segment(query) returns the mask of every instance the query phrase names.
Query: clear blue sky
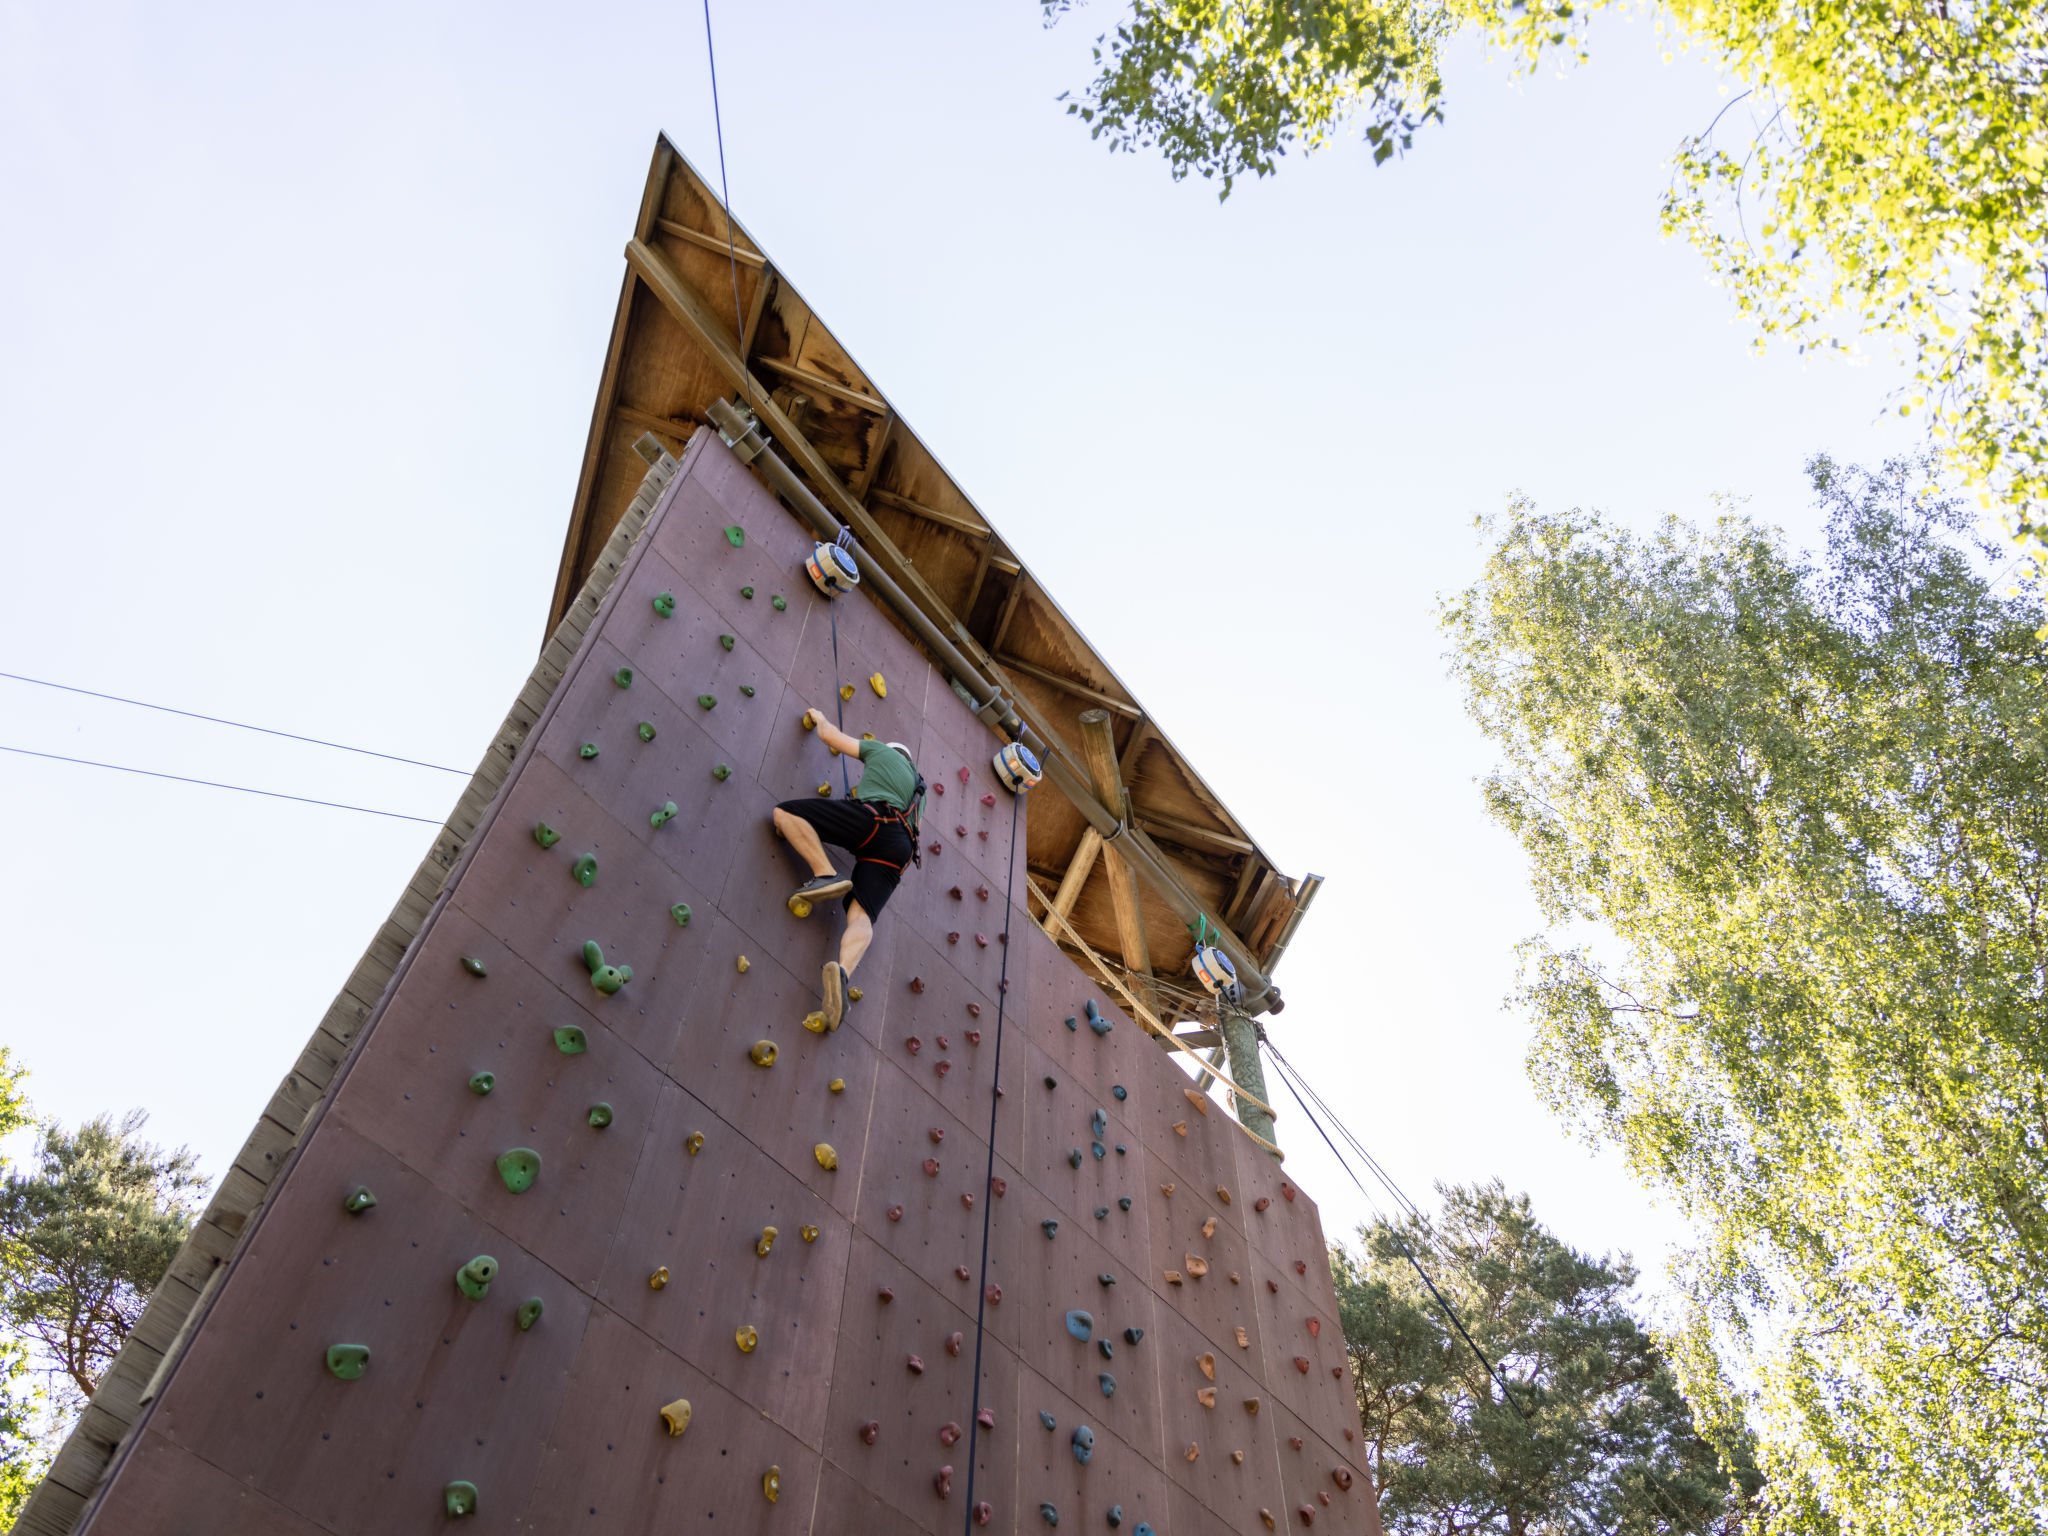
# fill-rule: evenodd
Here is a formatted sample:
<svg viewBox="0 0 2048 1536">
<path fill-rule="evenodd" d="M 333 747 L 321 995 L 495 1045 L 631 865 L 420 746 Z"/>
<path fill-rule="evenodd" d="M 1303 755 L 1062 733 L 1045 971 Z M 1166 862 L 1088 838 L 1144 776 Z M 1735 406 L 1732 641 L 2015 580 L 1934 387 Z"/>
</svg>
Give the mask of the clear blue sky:
<svg viewBox="0 0 2048 1536">
<path fill-rule="evenodd" d="M 853 5 L 715 5 L 732 197 L 742 219 L 1269 850 L 1330 883 L 1280 973 L 1290 1004 L 1271 1032 L 1407 1187 L 1500 1174 L 1572 1243 L 1658 1260 L 1680 1233 L 1611 1159 L 1572 1142 L 1526 1084 L 1511 947 L 1538 927 L 1516 848 L 1484 819 L 1474 782 L 1491 760 L 1446 679 L 1433 605 L 1477 573 L 1475 521 L 1519 488 L 1545 506 L 1707 518 L 1720 491 L 1810 541 L 1806 455 L 1870 460 L 1919 440 L 1885 411 L 1894 367 L 1763 356 L 1690 250 L 1657 234 L 1665 156 L 1724 101 L 1700 61 L 1666 63 L 1647 23 L 1602 22 L 1590 69 L 1518 82 L 1475 46 L 1450 60 L 1450 122 L 1384 169 L 1352 143 L 1217 202 L 1212 189 L 1093 145 L 1053 99 L 1086 79 L 1089 41 L 1118 11 L 1098 2 L 1047 33 L 1033 3 Z M 0 4 L 0 507 L 10 579 L 0 614 L 0 667 L 470 768 L 537 650 L 637 199 L 658 129 L 716 175 L 701 16 L 692 6 Z M 218 1175 L 428 844 L 429 827 L 0 756 L 7 822 L 0 916 L 12 973 L 0 1036 L 32 1069 L 36 1105 L 68 1120 L 139 1104 Z M 461 781 L 0 683 L 0 742 L 441 818 Z M 1335 1235 L 1368 1211 L 1293 1116 L 1279 1129 Z"/>
</svg>

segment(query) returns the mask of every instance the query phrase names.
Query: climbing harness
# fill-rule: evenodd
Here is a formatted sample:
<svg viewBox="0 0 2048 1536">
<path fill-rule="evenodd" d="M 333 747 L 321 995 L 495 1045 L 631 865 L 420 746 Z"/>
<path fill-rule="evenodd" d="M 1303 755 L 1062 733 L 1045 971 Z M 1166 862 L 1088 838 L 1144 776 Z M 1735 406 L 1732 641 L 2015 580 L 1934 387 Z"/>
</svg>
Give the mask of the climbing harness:
<svg viewBox="0 0 2048 1536">
<path fill-rule="evenodd" d="M 978 1281 L 980 1288 L 977 1306 L 973 1390 L 971 1407 L 964 1536 L 972 1536 L 974 1515 L 974 1491 L 977 1456 L 985 1317 L 989 1290 L 987 1276 L 991 1223 L 994 1204 L 988 1193 L 993 1189 L 997 1114 L 1000 1101 L 1000 1067 L 1007 996 L 1007 971 L 1010 947 L 1005 938 L 1000 975 L 994 1046 L 994 1069 L 991 1076 L 987 1170 L 983 1191 L 984 1228 Z M 1017 829 L 1023 796 L 1014 797 L 1005 902 L 1005 923 L 1014 909 L 1013 902 L 1018 844 Z"/>
<path fill-rule="evenodd" d="M 1037 785 L 1043 779 L 1039 760 L 1022 743 L 1012 742 L 1005 745 L 993 758 L 993 768 L 998 778 L 1013 794 Z"/>
</svg>

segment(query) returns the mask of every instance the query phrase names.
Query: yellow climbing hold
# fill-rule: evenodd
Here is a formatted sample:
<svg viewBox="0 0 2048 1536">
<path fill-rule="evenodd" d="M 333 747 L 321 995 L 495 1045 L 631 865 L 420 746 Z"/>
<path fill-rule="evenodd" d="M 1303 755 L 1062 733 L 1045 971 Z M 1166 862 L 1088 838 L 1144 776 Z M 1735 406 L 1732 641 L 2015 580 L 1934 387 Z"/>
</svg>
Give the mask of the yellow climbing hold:
<svg viewBox="0 0 2048 1536">
<path fill-rule="evenodd" d="M 688 1399 L 679 1399 L 661 1408 L 660 1414 L 671 1436 L 679 1436 L 689 1427 L 693 1409 Z"/>
<path fill-rule="evenodd" d="M 806 1016 L 802 1022 L 805 1029 L 815 1034 L 826 1033 L 828 1028 L 824 1014 L 820 1011 L 813 1011 Z"/>
<path fill-rule="evenodd" d="M 749 1050 L 750 1059 L 758 1066 L 770 1069 L 775 1063 L 780 1052 L 774 1042 L 764 1039 L 756 1042 Z"/>
<path fill-rule="evenodd" d="M 764 1496 L 770 1504 L 778 1502 L 780 1489 L 780 1471 L 779 1466 L 772 1465 L 763 1475 L 762 1486 Z"/>
<path fill-rule="evenodd" d="M 649 1275 L 648 1282 L 651 1289 L 661 1290 L 668 1284 L 670 1277 L 670 1270 L 665 1266 L 661 1266 Z"/>
<path fill-rule="evenodd" d="M 845 1088 L 845 1082 L 843 1078 L 834 1078 L 828 1084 L 828 1091 L 835 1095 L 843 1093 Z"/>
<path fill-rule="evenodd" d="M 779 1232 L 775 1226 L 769 1225 L 764 1227 L 756 1245 L 756 1251 L 757 1257 L 767 1257 Z"/>
<path fill-rule="evenodd" d="M 843 701 L 850 700 L 854 697 L 855 690 L 852 684 L 841 685 L 840 691 L 840 696 Z"/>
<path fill-rule="evenodd" d="M 835 1149 L 830 1144 L 821 1142 L 814 1146 L 814 1157 L 821 1168 L 827 1171 L 836 1171 L 838 1164 L 838 1156 Z"/>
<path fill-rule="evenodd" d="M 800 1236 L 806 1244 L 814 1243 L 820 1233 L 820 1229 L 814 1225 L 806 1224 L 800 1228 Z"/>
<path fill-rule="evenodd" d="M 818 722 L 816 712 L 807 709 L 801 719 L 802 729 L 808 732 L 813 730 Z"/>
<path fill-rule="evenodd" d="M 1177 1135 L 1184 1137 L 1187 1135 L 1187 1122 L 1184 1120 L 1173 1123 L 1172 1128 Z"/>
<path fill-rule="evenodd" d="M 751 1353 L 758 1345 L 758 1333 L 753 1325 L 742 1325 L 736 1330 L 735 1339 L 737 1346 L 742 1353 Z"/>
<path fill-rule="evenodd" d="M 688 1154 L 694 1157 L 700 1152 L 705 1142 L 705 1138 L 703 1132 L 693 1132 L 685 1139 L 685 1146 Z"/>
<path fill-rule="evenodd" d="M 882 673 L 878 671 L 870 676 L 868 680 L 871 687 L 878 697 L 886 697 L 887 693 L 886 681 Z"/>
<path fill-rule="evenodd" d="M 821 797 L 830 798 L 832 794 L 831 786 L 828 782 L 819 784 L 816 793 Z"/>
<path fill-rule="evenodd" d="M 736 966 L 737 972 L 744 975 L 750 968 L 750 960 L 743 954 L 737 957 Z"/>
<path fill-rule="evenodd" d="M 860 1001 L 863 995 L 862 989 L 857 986 L 848 986 L 846 994 L 849 1001 L 856 1002 Z"/>
</svg>

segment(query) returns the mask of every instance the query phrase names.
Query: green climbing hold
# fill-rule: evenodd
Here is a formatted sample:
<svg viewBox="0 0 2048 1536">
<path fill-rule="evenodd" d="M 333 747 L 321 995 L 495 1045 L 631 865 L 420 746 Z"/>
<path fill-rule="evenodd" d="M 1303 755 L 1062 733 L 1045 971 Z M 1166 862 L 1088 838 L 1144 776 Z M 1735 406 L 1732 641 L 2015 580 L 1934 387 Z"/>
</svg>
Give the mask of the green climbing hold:
<svg viewBox="0 0 2048 1536">
<path fill-rule="evenodd" d="M 365 1345 L 341 1343 L 328 1346 L 325 1356 L 326 1366 L 333 1375 L 344 1381 L 352 1381 L 361 1377 L 369 1362 L 370 1350 Z"/>
<path fill-rule="evenodd" d="M 738 525 L 727 526 L 724 531 L 727 541 L 735 548 L 743 547 L 744 541 L 744 530 Z"/>
<path fill-rule="evenodd" d="M 755 589 L 751 585 L 740 588 L 740 594 L 744 599 L 751 600 L 755 594 Z"/>
<path fill-rule="evenodd" d="M 478 1505 L 478 1491 L 473 1483 L 459 1480 L 449 1482 L 444 1489 L 444 1502 L 447 1515 L 453 1517 L 467 1516 L 475 1513 Z"/>
<path fill-rule="evenodd" d="M 751 685 L 741 685 L 740 690 L 743 697 L 753 698 L 756 694 L 756 689 Z"/>
<path fill-rule="evenodd" d="M 707 693 L 698 695 L 697 701 L 701 708 L 708 711 L 716 706 L 717 702 L 716 696 Z"/>
<path fill-rule="evenodd" d="M 630 668 L 622 666 L 613 673 L 613 680 L 618 687 L 625 689 L 632 687 L 634 674 Z"/>
<path fill-rule="evenodd" d="M 649 722 L 643 721 L 638 723 L 636 728 L 638 736 L 642 741 L 651 743 L 656 738 L 656 728 Z"/>
<path fill-rule="evenodd" d="M 461 959 L 462 968 L 473 976 L 480 978 L 485 977 L 487 973 L 485 963 L 479 958 L 466 956 Z"/>
<path fill-rule="evenodd" d="M 662 591 L 652 601 L 652 607 L 657 614 L 664 618 L 672 617 L 676 609 L 676 601 L 672 592 Z"/>
<path fill-rule="evenodd" d="M 787 607 L 786 600 L 780 595 L 776 595 L 771 598 L 771 605 L 777 611 L 785 611 Z"/>
<path fill-rule="evenodd" d="M 689 925 L 692 913 L 688 903 L 676 903 L 670 909 L 670 914 L 679 927 L 685 927 Z"/>
<path fill-rule="evenodd" d="M 473 1300 L 483 1300 L 498 1271 L 498 1263 L 493 1256 L 479 1255 L 457 1270 L 455 1277 L 455 1283 L 462 1294 Z"/>
<path fill-rule="evenodd" d="M 652 813 L 649 818 L 651 827 L 658 828 L 677 814 L 677 807 L 673 801 L 667 801 L 663 806 Z"/>
<path fill-rule="evenodd" d="M 556 1027 L 553 1031 L 554 1041 L 559 1051 L 564 1054 L 578 1054 L 587 1050 L 587 1037 L 582 1027 L 575 1025 Z"/>
<path fill-rule="evenodd" d="M 344 1208 L 350 1215 L 358 1214 L 377 1204 L 377 1199 L 367 1186 L 358 1185 L 345 1199 Z"/>
<path fill-rule="evenodd" d="M 533 834 L 536 841 L 543 849 L 552 848 L 560 839 L 560 834 L 545 822 L 537 822 L 534 828 Z"/>
<path fill-rule="evenodd" d="M 729 778 L 732 771 L 728 765 L 721 763 L 713 768 L 712 775 L 716 781 L 723 782 Z"/>
<path fill-rule="evenodd" d="M 513 1193 L 523 1193 L 532 1186 L 540 1170 L 541 1160 L 538 1153 L 528 1148 L 514 1148 L 500 1155 L 496 1160 L 496 1166 L 507 1189 Z"/>
<path fill-rule="evenodd" d="M 541 1298 L 534 1297 L 522 1304 L 517 1311 L 516 1318 L 517 1325 L 521 1331 L 529 1331 L 540 1318 L 544 1310 Z"/>
<path fill-rule="evenodd" d="M 472 1076 L 468 1082 L 469 1090 L 474 1094 L 480 1096 L 488 1095 L 495 1087 L 495 1075 L 488 1071 L 480 1071 Z"/>
<path fill-rule="evenodd" d="M 590 940 L 583 947 L 583 960 L 591 976 L 593 987 L 607 995 L 615 994 L 633 977 L 631 966 L 617 966 L 606 963 L 602 950 L 596 941 Z"/>
<path fill-rule="evenodd" d="M 720 634 L 719 639 L 722 648 L 728 652 L 732 651 L 736 644 L 736 637 L 730 634 Z"/>
<path fill-rule="evenodd" d="M 608 1127 L 613 1122 L 613 1110 L 608 1103 L 600 1102 L 591 1106 L 588 1115 L 589 1124 L 594 1128 L 601 1129 Z"/>
<path fill-rule="evenodd" d="M 580 747 L 579 752 L 580 757 L 585 760 L 594 759 L 599 756 L 600 749 L 595 742 L 586 742 Z"/>
<path fill-rule="evenodd" d="M 594 855 L 588 853 L 579 857 L 573 864 L 571 873 L 581 886 L 588 888 L 593 885 L 597 874 L 597 862 Z"/>
</svg>

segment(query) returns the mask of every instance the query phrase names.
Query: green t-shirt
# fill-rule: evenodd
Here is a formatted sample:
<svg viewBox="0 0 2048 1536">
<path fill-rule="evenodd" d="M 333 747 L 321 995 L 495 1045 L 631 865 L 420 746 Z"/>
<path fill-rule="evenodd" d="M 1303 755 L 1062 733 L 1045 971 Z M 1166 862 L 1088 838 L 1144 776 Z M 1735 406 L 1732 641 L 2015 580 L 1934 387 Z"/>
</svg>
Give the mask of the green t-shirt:
<svg viewBox="0 0 2048 1536">
<path fill-rule="evenodd" d="M 865 740 L 860 743 L 860 757 L 864 769 L 862 778 L 852 791 L 856 798 L 888 805 L 900 811 L 908 811 L 915 790 L 917 771 L 907 756 L 879 741 Z"/>
</svg>

